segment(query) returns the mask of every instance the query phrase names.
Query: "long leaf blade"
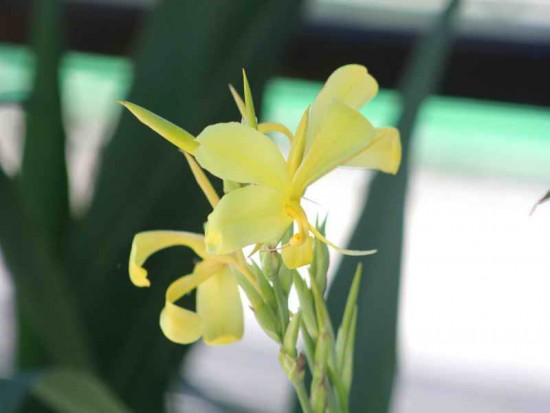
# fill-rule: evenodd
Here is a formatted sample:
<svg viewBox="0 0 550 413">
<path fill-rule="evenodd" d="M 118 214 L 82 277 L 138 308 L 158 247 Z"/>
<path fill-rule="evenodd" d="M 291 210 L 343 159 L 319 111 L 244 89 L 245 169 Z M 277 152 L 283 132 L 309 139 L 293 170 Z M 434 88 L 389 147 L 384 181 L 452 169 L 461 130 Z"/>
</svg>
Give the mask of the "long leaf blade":
<svg viewBox="0 0 550 413">
<path fill-rule="evenodd" d="M 16 286 L 16 299 L 21 303 L 21 307 L 34 330 L 43 343 L 53 361 L 61 364 L 84 368 L 92 368 L 91 357 L 74 298 L 70 293 L 70 289 L 57 264 L 52 258 L 43 242 L 42 238 L 37 236 L 29 224 L 24 214 L 13 182 L 0 170 L 0 241 L 0 247 Z"/>
<path fill-rule="evenodd" d="M 65 155 L 65 135 L 62 122 L 61 105 L 58 76 L 61 53 L 61 25 L 59 24 L 62 4 L 59 0 L 33 1 L 33 14 L 31 30 L 31 46 L 35 54 L 35 75 L 30 98 L 26 103 L 26 133 L 20 180 L 23 205 L 38 236 L 43 237 L 45 248 L 59 258 L 63 256 L 67 222 L 69 214 L 68 199 L 68 186 Z M 46 363 L 47 356 L 38 336 L 31 327 L 32 322 L 25 317 L 25 311 L 18 302 L 18 360 L 20 367 L 32 367 Z"/>
<path fill-rule="evenodd" d="M 62 121 L 61 104 L 58 76 L 61 54 L 60 37 L 60 21 L 62 2 L 58 0 L 34 1 L 33 6 L 32 44 L 35 54 L 35 71 L 34 82 L 30 98 L 27 104 L 26 117 L 26 133 L 21 174 L 21 183 L 22 197 L 32 222 L 38 229 L 54 252 L 59 253 L 63 246 L 68 215 L 68 186 L 65 156 L 65 135 Z"/>
</svg>

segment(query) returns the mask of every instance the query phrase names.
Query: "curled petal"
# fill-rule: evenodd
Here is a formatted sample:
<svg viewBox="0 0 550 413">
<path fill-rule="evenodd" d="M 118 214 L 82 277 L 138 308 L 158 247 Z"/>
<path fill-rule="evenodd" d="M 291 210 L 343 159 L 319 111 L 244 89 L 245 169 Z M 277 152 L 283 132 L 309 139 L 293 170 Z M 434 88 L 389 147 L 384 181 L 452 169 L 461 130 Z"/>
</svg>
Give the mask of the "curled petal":
<svg viewBox="0 0 550 413">
<path fill-rule="evenodd" d="M 242 183 L 259 184 L 279 189 L 284 188 L 288 183 L 288 174 L 285 161 L 276 144 L 266 136 L 256 130 L 241 124 L 232 122 L 213 125 L 205 128 L 197 138 L 200 145 L 195 154 L 197 160 L 201 166 L 220 178 Z"/>
<path fill-rule="evenodd" d="M 204 236 L 198 234 L 186 232 L 172 231 L 147 231 L 136 234 L 133 240 L 129 262 L 129 272 L 132 283 L 137 286 L 142 287 L 146 287 L 150 286 L 150 282 L 147 278 L 147 270 L 142 267 L 145 261 L 153 254 L 163 249 L 178 245 L 190 247 L 198 255 L 202 258 L 206 256 Z"/>
<path fill-rule="evenodd" d="M 259 185 L 239 188 L 228 193 L 224 196 L 211 214 L 209 215 L 205 230 L 205 234 L 207 251 L 212 254 L 229 254 L 248 245 L 278 241 L 290 224 L 292 219 L 285 213 L 285 204 L 286 198 L 284 193 L 268 187 Z"/>
<path fill-rule="evenodd" d="M 392 174 L 396 174 L 400 167 L 402 151 L 399 131 L 394 128 L 386 127 L 388 128 L 380 128 L 376 129 L 376 133 L 372 143 L 370 144 L 356 156 L 346 163 L 347 166 L 352 166 L 378 170 Z"/>
<path fill-rule="evenodd" d="M 308 141 L 316 134 L 325 115 L 333 99 L 337 99 L 341 101 L 352 108 L 359 109 L 376 95 L 378 91 L 378 85 L 376 81 L 368 72 L 364 66 L 356 64 L 349 64 L 336 69 L 327 80 L 325 84 L 312 105 L 310 113 L 310 125 L 308 133 Z"/>
<path fill-rule="evenodd" d="M 119 103 L 126 107 L 140 121 L 152 129 L 173 144 L 185 152 L 193 154 L 198 146 L 198 144 L 190 133 L 167 120 L 140 106 L 130 102 L 120 101 Z"/>
<path fill-rule="evenodd" d="M 178 300 L 214 275 L 224 267 L 220 264 L 212 264 L 208 262 L 204 262 L 197 265 L 193 273 L 182 277 L 172 283 L 167 289 L 165 306 L 162 311 L 160 317 L 160 325 L 163 332 L 167 338 L 174 342 L 181 344 L 187 344 L 196 341 L 202 336 L 203 332 L 200 316 L 196 313 L 181 307 L 175 304 Z"/>
<path fill-rule="evenodd" d="M 309 185 L 336 167 L 344 164 L 368 146 L 372 141 L 375 135 L 375 130 L 368 120 L 357 111 L 335 99 L 330 106 L 322 123 L 309 148 L 306 152 L 301 164 L 294 177 L 292 194 L 296 197 L 301 197 Z"/>
<path fill-rule="evenodd" d="M 203 338 L 206 344 L 211 345 L 220 345 L 232 343 L 241 339 L 244 331 L 243 314 L 242 304 L 238 287 L 235 277 L 228 266 L 225 266 L 197 287 L 197 312 L 201 319 Z"/>
</svg>

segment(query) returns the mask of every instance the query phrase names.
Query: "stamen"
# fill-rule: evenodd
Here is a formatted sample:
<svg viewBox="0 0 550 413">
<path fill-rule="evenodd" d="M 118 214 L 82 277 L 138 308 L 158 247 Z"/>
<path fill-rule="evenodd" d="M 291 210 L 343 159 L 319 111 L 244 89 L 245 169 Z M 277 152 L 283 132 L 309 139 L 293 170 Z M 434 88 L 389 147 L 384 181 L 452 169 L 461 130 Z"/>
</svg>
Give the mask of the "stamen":
<svg viewBox="0 0 550 413">
<path fill-rule="evenodd" d="M 263 245 L 262 243 L 257 243 L 254 247 L 252 251 L 248 254 L 247 258 L 251 258 L 254 254 L 260 250 Z"/>
<path fill-rule="evenodd" d="M 185 152 L 183 152 L 184 155 L 198 184 L 213 208 L 216 206 L 220 199 L 216 191 L 212 185 L 210 181 L 202 169 L 195 160 L 194 158 Z"/>
<path fill-rule="evenodd" d="M 231 84 L 228 84 L 229 88 L 233 98 L 243 119 L 246 119 L 246 108 L 244 102 L 238 93 Z"/>
<path fill-rule="evenodd" d="M 309 106 L 305 111 L 301 119 L 296 131 L 295 138 L 292 142 L 291 147 L 288 158 L 289 173 L 290 177 L 293 177 L 299 166 L 302 160 L 304 152 L 306 140 L 307 129 L 309 117 Z"/>
<path fill-rule="evenodd" d="M 337 246 L 333 243 L 327 239 L 313 226 L 309 223 L 309 230 L 320 240 L 324 243 L 328 245 L 332 248 L 344 255 L 353 256 L 362 256 L 371 255 L 377 252 L 377 250 L 354 250 L 344 249 Z"/>
<path fill-rule="evenodd" d="M 285 135 L 289 140 L 292 144 L 294 137 L 291 131 L 285 126 L 279 123 L 271 122 L 266 122 L 258 125 L 258 130 L 263 133 L 274 132 L 278 132 Z"/>
</svg>

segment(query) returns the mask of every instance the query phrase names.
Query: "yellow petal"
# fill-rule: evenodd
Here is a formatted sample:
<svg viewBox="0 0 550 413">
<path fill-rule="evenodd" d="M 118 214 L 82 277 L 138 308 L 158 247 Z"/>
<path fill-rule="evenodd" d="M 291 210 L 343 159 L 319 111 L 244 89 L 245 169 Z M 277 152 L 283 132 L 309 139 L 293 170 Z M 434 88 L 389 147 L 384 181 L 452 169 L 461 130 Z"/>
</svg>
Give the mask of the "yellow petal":
<svg viewBox="0 0 550 413">
<path fill-rule="evenodd" d="M 274 188 L 284 188 L 288 183 L 288 174 L 285 161 L 276 144 L 263 134 L 245 125 L 233 122 L 216 124 L 205 128 L 197 138 L 200 145 L 195 154 L 197 160 L 201 166 L 220 178 L 243 183 L 260 184 Z"/>
<path fill-rule="evenodd" d="M 136 234 L 133 240 L 129 262 L 129 272 L 132 283 L 137 286 L 142 287 L 146 287 L 150 286 L 150 282 L 147 278 L 147 270 L 142 267 L 145 261 L 153 254 L 163 249 L 178 245 L 189 247 L 194 250 L 196 254 L 203 258 L 206 256 L 204 236 L 188 232 L 170 231 L 147 231 Z"/>
<path fill-rule="evenodd" d="M 197 293 L 197 312 L 201 319 L 203 338 L 206 344 L 211 345 L 218 345 L 229 344 L 242 338 L 244 329 L 242 304 L 238 287 L 235 277 L 228 266 L 224 266 L 221 270 L 198 286 Z"/>
<path fill-rule="evenodd" d="M 296 197 L 301 197 L 307 186 L 338 166 L 344 164 L 368 146 L 374 138 L 375 130 L 368 120 L 357 111 L 339 101 L 335 100 L 330 106 L 322 123 L 303 159 L 301 164 L 294 177 L 292 194 Z"/>
<path fill-rule="evenodd" d="M 172 283 L 168 288 L 166 294 L 166 302 L 160 316 L 160 325 L 163 332 L 168 339 L 179 344 L 187 344 L 195 341 L 199 339 L 203 333 L 200 315 L 196 313 L 181 307 L 175 304 L 179 299 L 194 289 L 200 284 L 205 282 L 223 268 L 223 265 L 209 262 L 203 262 L 196 265 L 194 273 L 182 277 Z"/>
<path fill-rule="evenodd" d="M 173 144 L 182 150 L 191 154 L 193 154 L 198 146 L 198 144 L 192 135 L 183 129 L 163 118 L 142 107 L 130 102 L 120 101 L 119 103 L 123 105 L 143 123 L 152 129 Z"/>
<path fill-rule="evenodd" d="M 207 252 L 214 254 L 229 254 L 248 245 L 278 241 L 291 223 L 291 219 L 285 212 L 285 195 L 281 192 L 265 186 L 248 186 L 231 191 L 224 196 L 209 217 L 205 228 Z"/>
<path fill-rule="evenodd" d="M 200 338 L 202 334 L 200 318 L 196 313 L 178 306 L 172 303 L 167 302 L 160 315 L 160 327 L 166 337 L 171 341 L 180 344 L 188 344 L 196 341 Z"/>
<path fill-rule="evenodd" d="M 296 130 L 295 139 L 291 141 L 291 145 L 287 161 L 288 165 L 289 173 L 290 177 L 293 177 L 302 160 L 306 142 L 307 131 L 309 119 L 309 106 L 304 112 Z"/>
<path fill-rule="evenodd" d="M 310 113 L 310 126 L 308 134 L 308 140 L 315 135 L 333 99 L 337 99 L 341 101 L 352 108 L 359 109 L 376 95 L 378 91 L 378 85 L 376 81 L 367 71 L 366 67 L 356 64 L 350 64 L 341 67 L 334 71 L 328 79 L 312 105 Z"/>
<path fill-rule="evenodd" d="M 378 170 L 392 174 L 396 174 L 400 167 L 402 151 L 399 131 L 394 128 L 386 127 L 388 128 L 380 128 L 376 129 L 376 134 L 372 143 L 368 146 L 356 156 L 346 163 L 347 166 L 361 167 Z"/>
<path fill-rule="evenodd" d="M 295 245 L 289 245 L 282 249 L 282 258 L 284 263 L 287 268 L 291 269 L 295 269 L 300 267 L 311 263 L 313 259 L 313 239 L 311 236 L 307 236 L 307 237 L 303 243 Z"/>
</svg>

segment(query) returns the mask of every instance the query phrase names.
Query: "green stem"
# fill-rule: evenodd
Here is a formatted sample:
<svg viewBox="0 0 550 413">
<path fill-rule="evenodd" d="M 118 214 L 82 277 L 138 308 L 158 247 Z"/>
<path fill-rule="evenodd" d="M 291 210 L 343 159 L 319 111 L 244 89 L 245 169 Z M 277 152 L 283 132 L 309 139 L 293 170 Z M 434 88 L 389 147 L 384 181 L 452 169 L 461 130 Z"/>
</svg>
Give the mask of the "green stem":
<svg viewBox="0 0 550 413">
<path fill-rule="evenodd" d="M 295 389 L 303 413 L 313 413 L 310 403 L 304 383 L 302 378 L 302 380 L 293 380 L 292 383 Z"/>
</svg>

